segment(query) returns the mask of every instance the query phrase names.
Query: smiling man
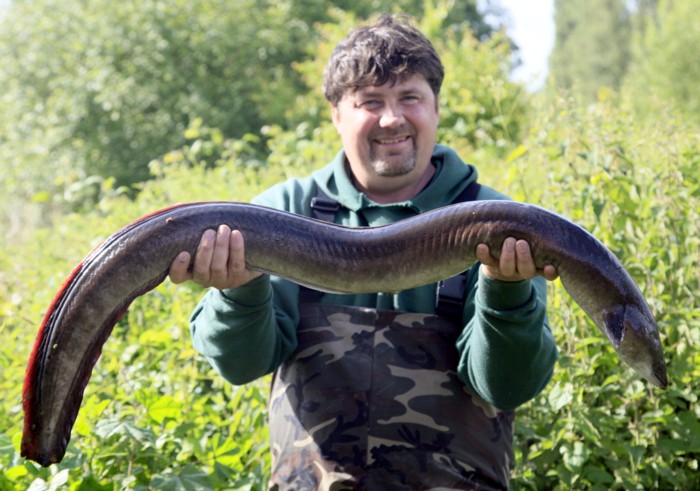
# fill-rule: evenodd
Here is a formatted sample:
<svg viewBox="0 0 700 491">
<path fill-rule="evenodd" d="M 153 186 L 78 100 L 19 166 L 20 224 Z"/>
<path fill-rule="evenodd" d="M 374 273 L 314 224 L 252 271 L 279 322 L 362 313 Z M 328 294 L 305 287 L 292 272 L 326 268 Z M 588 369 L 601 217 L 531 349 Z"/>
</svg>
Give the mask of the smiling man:
<svg viewBox="0 0 700 491">
<path fill-rule="evenodd" d="M 340 134 L 348 163 L 357 188 L 378 203 L 386 203 L 403 201 L 417 195 L 427 184 L 434 174 L 435 169 L 430 160 L 435 141 L 439 119 L 437 98 L 422 75 L 412 75 L 404 80 L 389 81 L 380 86 L 363 87 L 347 94 L 332 106 L 333 121 Z"/>
<path fill-rule="evenodd" d="M 446 281 L 392 294 L 343 295 L 318 293 L 283 279 L 246 270 L 242 235 L 224 226 L 205 232 L 189 272 L 190 256 L 184 252 L 171 264 L 170 277 L 176 283 L 189 280 L 210 288 L 191 316 L 192 343 L 231 384 L 242 384 L 274 372 L 269 409 L 272 462 L 271 489 L 297 490 L 324 489 L 420 490 L 425 489 L 506 489 L 511 465 L 514 409 L 539 393 L 550 378 L 558 354 L 547 322 L 545 278 L 556 279 L 557 271 L 551 266 L 536 270 L 527 241 L 505 240 L 497 261 L 483 243 L 476 248 L 480 264 L 465 264 L 466 273 Z M 334 161 L 307 177 L 278 184 L 255 199 L 256 203 L 353 227 L 384 225 L 456 202 L 477 199 L 507 199 L 493 189 L 477 184 L 477 172 L 448 147 L 435 144 L 439 117 L 438 97 L 444 74 L 442 63 L 430 42 L 406 18 L 383 16 L 373 25 L 357 28 L 338 44 L 327 65 L 323 85 L 343 147 Z"/>
</svg>

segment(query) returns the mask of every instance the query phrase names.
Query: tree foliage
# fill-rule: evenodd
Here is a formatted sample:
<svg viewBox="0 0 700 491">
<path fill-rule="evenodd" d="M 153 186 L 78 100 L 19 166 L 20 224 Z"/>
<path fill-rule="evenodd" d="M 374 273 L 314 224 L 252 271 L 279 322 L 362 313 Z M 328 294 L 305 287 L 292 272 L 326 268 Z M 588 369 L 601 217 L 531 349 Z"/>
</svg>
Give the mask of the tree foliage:
<svg viewBox="0 0 700 491">
<path fill-rule="evenodd" d="M 264 489 L 269 467 L 266 421 L 267 378 L 243 387 L 229 387 L 192 348 L 187 327 L 189 313 L 203 292 L 195 286 L 166 283 L 134 303 L 112 334 L 94 371 L 63 463 L 45 469 L 20 458 L 22 379 L 32 341 L 46 307 L 73 266 L 105 236 L 146 213 L 180 201 L 247 199 L 284 178 L 304 175 L 329 161 L 340 146 L 319 88 L 320 73 L 334 43 L 365 15 L 375 1 L 354 1 L 358 14 L 314 0 L 291 2 L 134 2 L 13 0 L 9 23 L 0 30 L 3 90 L 0 111 L 0 162 L 3 193 L 0 209 L 9 216 L 16 216 L 18 189 L 38 200 L 84 202 L 92 205 L 59 210 L 36 226 L 20 221 L 26 235 L 3 244 L 0 267 L 0 490 L 163 489 Z M 498 33 L 479 43 L 466 22 L 452 23 L 454 14 L 471 2 L 401 2 L 401 9 L 420 8 L 419 25 L 435 42 L 448 70 L 440 102 L 440 138 L 478 166 L 481 181 L 517 199 L 545 206 L 587 227 L 617 255 L 640 286 L 658 320 L 672 384 L 667 391 L 653 390 L 620 364 L 612 348 L 556 282 L 550 286 L 548 312 L 561 356 L 554 378 L 542 394 L 518 410 L 512 489 L 700 489 L 700 296 L 700 236 L 700 130 L 673 91 L 682 86 L 690 103 L 694 79 L 686 77 L 696 47 L 689 0 L 660 3 L 657 23 L 648 24 L 640 41 L 650 65 L 635 65 L 620 94 L 603 90 L 592 104 L 567 96 L 532 99 L 508 79 L 509 41 Z M 120 192 L 117 180 L 89 177 L 100 168 L 113 176 L 123 163 L 109 164 L 102 152 L 128 153 L 132 135 L 134 144 L 148 146 L 148 177 L 135 196 Z M 248 125 L 247 110 L 257 122 L 243 130 L 226 124 L 228 115 Z M 251 6 L 251 19 L 231 6 Z M 294 49 L 303 54 L 292 63 L 286 58 Z M 650 89 L 658 94 L 659 105 L 649 97 Z"/>
<path fill-rule="evenodd" d="M 265 124 L 291 128 L 300 122 L 289 118 L 297 100 L 317 88 L 320 78 L 306 80 L 294 66 L 317 57 L 318 27 L 331 21 L 334 9 L 360 19 L 378 11 L 405 12 L 422 18 L 435 4 L 421 0 L 377 0 L 356 2 L 315 0 L 175 0 L 170 2 L 19 0 L 11 2 L 0 22 L 0 56 L 4 62 L 0 74 L 0 153 L 3 223 L 11 222 L 12 234 L 25 224 L 46 216 L 48 207 L 66 202 L 75 208 L 92 205 L 101 189 L 135 185 L 149 178 L 148 161 L 184 144 L 184 131 L 199 119 L 231 139 L 258 133 Z M 449 10 L 441 25 L 455 29 L 471 25 L 477 26 L 483 39 L 491 32 L 475 6 L 475 0 L 447 0 L 436 2 Z M 306 124 L 316 124 L 323 119 L 311 117 Z M 41 204 L 24 208 L 28 201 Z M 24 213 L 15 211 L 20 202 Z"/>
<path fill-rule="evenodd" d="M 555 24 L 556 30 L 555 43 L 549 62 L 551 75 L 556 87 L 572 90 L 586 100 L 594 100 L 598 90 L 603 87 L 615 89 L 619 87 L 630 60 L 631 19 L 624 0 L 555 0 Z"/>
<path fill-rule="evenodd" d="M 50 177 L 68 180 L 93 175 L 116 178 L 117 184 L 130 184 L 148 178 L 147 161 L 183 143 L 182 134 L 193 119 L 201 117 L 233 137 L 257 130 L 265 121 L 281 119 L 281 102 L 301 89 L 299 79 L 285 67 L 305 50 L 311 28 L 302 18 L 296 18 L 292 2 L 229 1 L 115 2 L 96 0 L 85 2 L 43 0 L 13 4 L 4 20 L 0 43 L 2 61 L 3 108 L 0 121 L 4 137 L 3 146 L 22 169 L 15 169 L 18 183 L 40 180 L 40 187 L 28 190 L 46 189 L 46 179 L 40 179 L 48 168 Z"/>
<path fill-rule="evenodd" d="M 640 20 L 642 29 L 634 44 L 634 62 L 627 79 L 627 85 L 638 92 L 646 95 L 645 100 L 636 104 L 637 109 L 652 116 L 657 110 L 658 105 L 669 105 L 685 117 L 700 123 L 700 86 L 697 82 L 700 78 L 700 62 L 697 51 L 700 44 L 700 26 L 697 21 L 697 4 L 692 0 L 661 0 L 656 8 L 640 11 L 640 15 L 644 14 Z M 648 99 L 656 99 L 656 104 L 649 105 Z"/>
</svg>

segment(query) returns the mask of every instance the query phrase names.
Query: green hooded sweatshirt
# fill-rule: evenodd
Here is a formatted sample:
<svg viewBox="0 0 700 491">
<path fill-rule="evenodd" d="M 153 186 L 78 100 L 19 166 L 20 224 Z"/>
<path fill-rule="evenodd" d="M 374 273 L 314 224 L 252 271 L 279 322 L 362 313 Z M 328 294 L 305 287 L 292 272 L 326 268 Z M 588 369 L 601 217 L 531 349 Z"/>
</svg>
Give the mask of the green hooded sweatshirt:
<svg viewBox="0 0 700 491">
<path fill-rule="evenodd" d="M 557 350 L 551 334 L 546 313 L 546 287 L 544 278 L 515 282 L 502 282 L 482 275 L 478 263 L 470 267 L 467 278 L 467 297 L 462 318 L 463 331 L 457 342 L 460 361 L 456 369 L 461 380 L 484 399 L 502 410 L 510 410 L 536 396 L 545 386 L 551 377 L 557 357 Z M 242 384 L 274 371 L 296 348 L 296 330 L 299 320 L 298 303 L 299 285 L 275 276 L 264 275 L 239 288 L 221 291 L 212 288 L 202 299 L 193 312 L 190 325 L 194 346 L 226 380 L 234 384 Z M 254 199 L 254 203 L 306 216 L 312 216 L 310 203 L 318 187 L 341 205 L 335 223 L 353 227 L 384 225 L 450 204 L 466 186 L 477 179 L 476 168 L 466 164 L 448 147 L 436 145 L 432 157 L 436 172 L 427 186 L 413 199 L 401 203 L 377 204 L 356 189 L 346 171 L 344 152 L 340 152 L 330 164 L 304 178 L 292 179 L 274 186 Z M 435 310 L 436 284 L 432 284 L 393 294 L 324 294 L 320 301 L 327 303 L 433 314 Z M 508 199 L 489 187 L 481 186 L 477 200 Z"/>
</svg>

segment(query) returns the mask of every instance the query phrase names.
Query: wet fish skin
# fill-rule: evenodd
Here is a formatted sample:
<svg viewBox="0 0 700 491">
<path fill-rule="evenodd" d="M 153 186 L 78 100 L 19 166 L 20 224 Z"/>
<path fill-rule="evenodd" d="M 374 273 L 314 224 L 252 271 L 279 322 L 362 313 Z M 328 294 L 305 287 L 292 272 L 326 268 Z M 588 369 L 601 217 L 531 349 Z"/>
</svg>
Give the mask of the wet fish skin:
<svg viewBox="0 0 700 491">
<path fill-rule="evenodd" d="M 461 272 L 474 263 L 476 244 L 484 242 L 497 252 L 507 236 L 528 240 L 537 266 L 555 265 L 566 290 L 609 340 L 621 358 L 654 385 L 665 388 L 668 382 L 659 334 L 652 313 L 639 289 L 613 254 L 587 231 L 560 216 L 536 206 L 507 201 L 478 201 L 452 205 L 383 227 L 353 229 L 250 204 L 230 202 L 189 203 L 154 212 L 117 231 L 93 251 L 71 273 L 47 311 L 38 333 L 28 364 L 23 391 L 25 419 L 21 453 L 45 467 L 63 458 L 88 380 L 106 339 L 133 300 L 164 281 L 170 264 L 179 252 L 187 249 L 193 256 L 203 232 L 224 223 L 242 232 L 246 243 L 246 260 L 250 268 L 277 275 L 320 290 L 348 293 L 395 292 L 435 282 Z"/>
</svg>

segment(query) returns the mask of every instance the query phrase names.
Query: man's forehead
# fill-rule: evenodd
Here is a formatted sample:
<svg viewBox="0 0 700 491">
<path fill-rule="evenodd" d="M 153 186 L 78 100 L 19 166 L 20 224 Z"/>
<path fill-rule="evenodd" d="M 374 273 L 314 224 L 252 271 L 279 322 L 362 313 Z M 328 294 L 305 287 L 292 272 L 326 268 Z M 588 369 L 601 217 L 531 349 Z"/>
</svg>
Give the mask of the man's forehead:
<svg viewBox="0 0 700 491">
<path fill-rule="evenodd" d="M 348 91 L 344 96 L 355 97 L 360 97 L 375 94 L 382 94 L 390 92 L 401 92 L 399 93 L 430 90 L 429 85 L 423 76 L 419 75 L 414 75 L 395 81 L 389 81 L 381 85 L 371 85 L 359 87 L 353 90 Z"/>
</svg>

